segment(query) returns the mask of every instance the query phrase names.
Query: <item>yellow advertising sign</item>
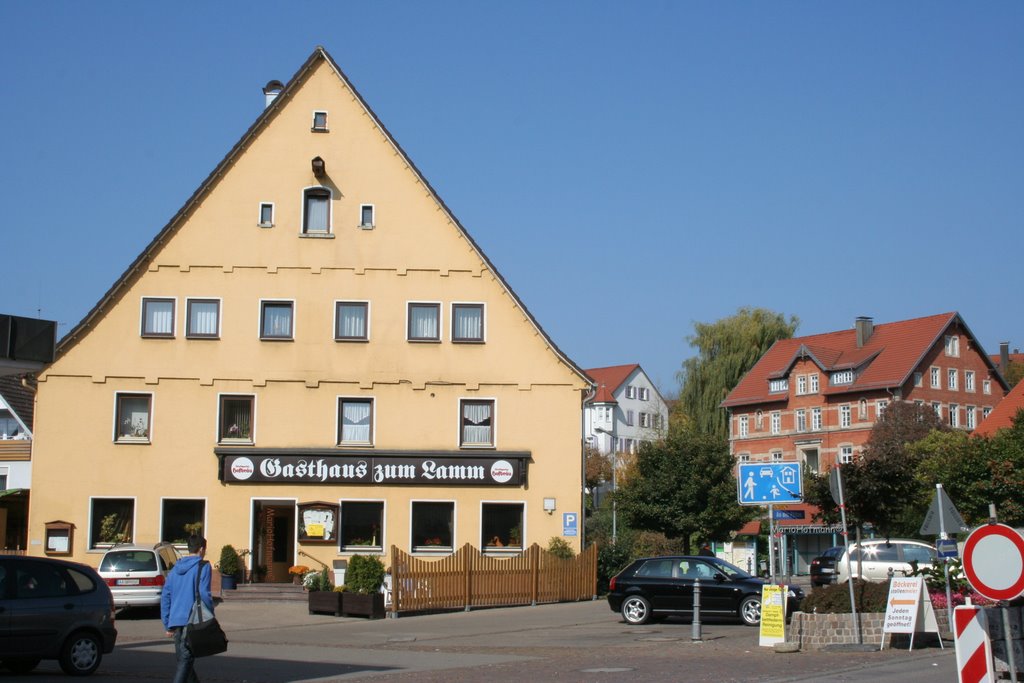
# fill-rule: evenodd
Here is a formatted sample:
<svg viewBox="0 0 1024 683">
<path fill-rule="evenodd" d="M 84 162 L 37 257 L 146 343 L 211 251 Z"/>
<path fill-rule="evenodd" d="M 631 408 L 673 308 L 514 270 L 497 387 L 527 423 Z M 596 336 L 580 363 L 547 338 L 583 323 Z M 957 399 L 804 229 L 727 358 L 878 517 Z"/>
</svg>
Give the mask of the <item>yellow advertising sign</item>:
<svg viewBox="0 0 1024 683">
<path fill-rule="evenodd" d="M 777 643 L 785 643 L 785 600 L 787 593 L 787 585 L 766 585 L 762 586 L 761 607 L 760 636 L 759 646 L 771 646 Z"/>
</svg>

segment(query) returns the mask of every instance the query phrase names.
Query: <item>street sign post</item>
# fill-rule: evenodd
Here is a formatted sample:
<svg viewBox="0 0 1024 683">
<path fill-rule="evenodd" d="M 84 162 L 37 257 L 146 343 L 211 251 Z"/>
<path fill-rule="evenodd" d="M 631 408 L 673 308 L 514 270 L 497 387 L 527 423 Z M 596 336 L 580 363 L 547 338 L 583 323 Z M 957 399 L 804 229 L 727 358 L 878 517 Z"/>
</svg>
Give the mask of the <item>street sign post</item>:
<svg viewBox="0 0 1024 683">
<path fill-rule="evenodd" d="M 955 539 L 938 539 L 936 542 L 937 555 L 941 558 L 957 558 L 959 554 L 957 543 Z"/>
<path fill-rule="evenodd" d="M 931 535 L 938 536 L 944 533 L 954 533 L 968 532 L 969 528 L 949 497 L 939 483 L 920 530 L 920 535 Z"/>
<path fill-rule="evenodd" d="M 738 502 L 742 505 L 775 505 L 801 502 L 803 500 L 801 462 L 784 462 L 782 463 L 741 463 L 739 467 L 738 488 Z"/>
</svg>

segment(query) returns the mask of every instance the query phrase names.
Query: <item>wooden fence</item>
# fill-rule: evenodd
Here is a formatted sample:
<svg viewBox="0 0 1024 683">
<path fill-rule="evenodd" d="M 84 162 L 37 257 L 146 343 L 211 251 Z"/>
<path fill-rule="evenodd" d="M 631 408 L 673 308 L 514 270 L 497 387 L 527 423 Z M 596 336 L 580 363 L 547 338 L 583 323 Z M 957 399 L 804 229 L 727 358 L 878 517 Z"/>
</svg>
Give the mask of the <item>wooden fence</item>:
<svg viewBox="0 0 1024 683">
<path fill-rule="evenodd" d="M 516 556 L 500 557 L 485 555 L 469 543 L 452 555 L 437 559 L 416 558 L 395 547 L 391 547 L 391 583 L 392 591 L 391 612 L 421 611 L 535 604 L 593 599 L 596 594 L 597 570 L 597 545 L 592 545 L 572 559 L 558 558 L 535 544 Z"/>
</svg>

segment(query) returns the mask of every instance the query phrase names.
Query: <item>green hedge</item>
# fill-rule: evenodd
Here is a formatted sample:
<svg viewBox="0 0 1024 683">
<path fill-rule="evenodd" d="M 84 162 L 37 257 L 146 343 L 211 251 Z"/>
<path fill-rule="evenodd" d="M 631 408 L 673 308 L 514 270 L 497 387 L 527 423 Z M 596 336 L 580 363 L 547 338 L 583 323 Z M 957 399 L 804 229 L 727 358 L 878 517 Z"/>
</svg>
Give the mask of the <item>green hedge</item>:
<svg viewBox="0 0 1024 683">
<path fill-rule="evenodd" d="M 802 602 L 800 607 L 801 611 L 809 613 L 850 613 L 850 597 L 848 584 L 844 582 L 814 589 Z M 889 582 L 875 583 L 857 579 L 854 583 L 854 598 L 858 612 L 885 612 L 889 588 Z"/>
</svg>

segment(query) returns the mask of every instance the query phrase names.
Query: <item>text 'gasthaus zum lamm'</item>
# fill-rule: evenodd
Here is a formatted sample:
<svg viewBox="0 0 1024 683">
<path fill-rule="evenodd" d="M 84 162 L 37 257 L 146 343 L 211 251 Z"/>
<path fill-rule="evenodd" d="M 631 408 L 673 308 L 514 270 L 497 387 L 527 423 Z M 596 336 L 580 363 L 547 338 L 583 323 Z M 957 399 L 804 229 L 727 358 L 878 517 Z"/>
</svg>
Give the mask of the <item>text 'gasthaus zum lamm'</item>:
<svg viewBox="0 0 1024 683">
<path fill-rule="evenodd" d="M 282 464 L 281 459 L 269 458 L 261 462 L 259 466 L 260 472 L 264 477 L 273 478 L 314 480 L 324 482 L 328 480 L 365 480 L 369 474 L 374 482 L 379 483 L 390 481 L 423 479 L 430 480 L 485 480 L 486 473 L 484 466 L 474 465 L 440 465 L 431 460 L 426 460 L 418 465 L 410 464 L 375 464 L 371 466 L 365 461 L 341 464 L 337 463 L 330 464 L 325 459 L 307 460 Z"/>
</svg>

